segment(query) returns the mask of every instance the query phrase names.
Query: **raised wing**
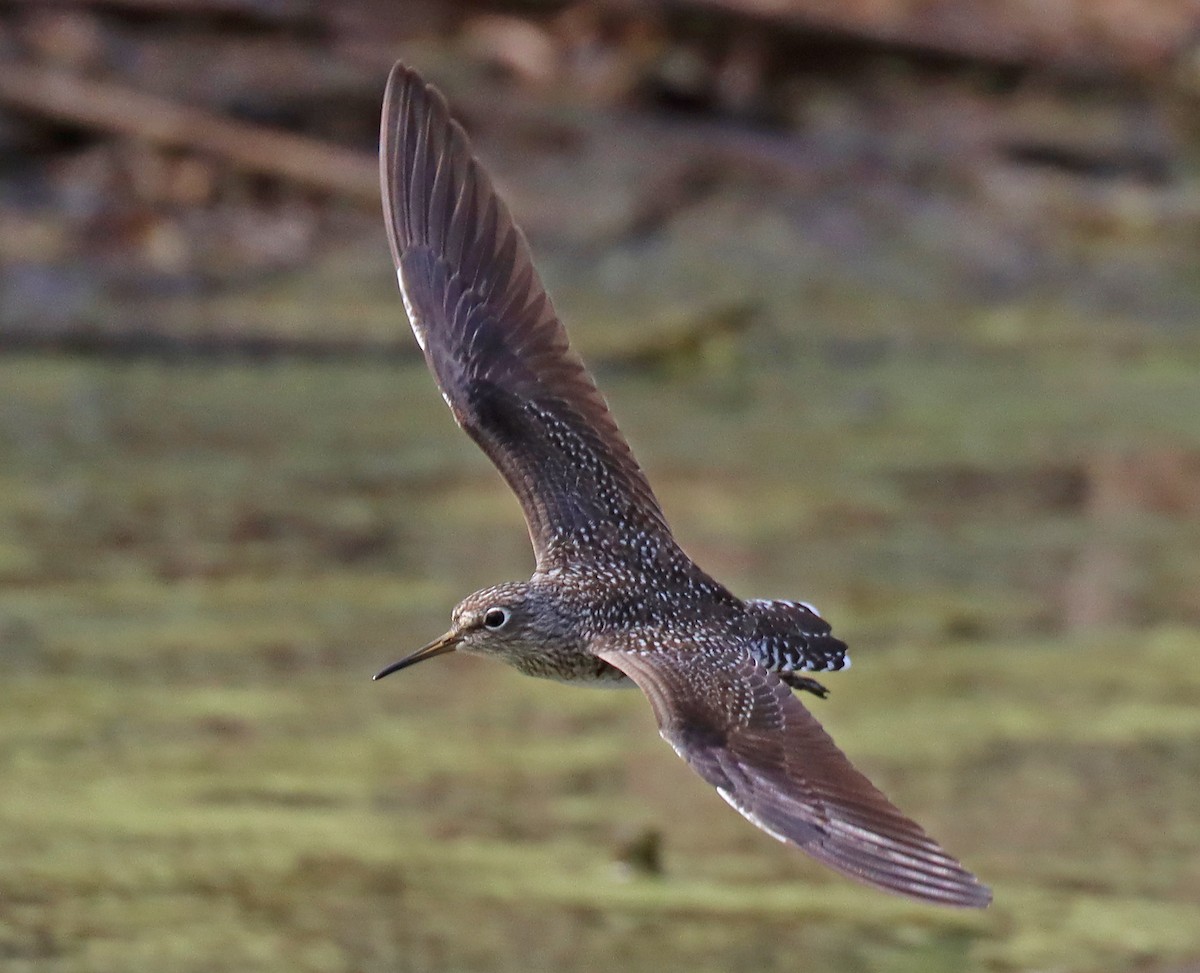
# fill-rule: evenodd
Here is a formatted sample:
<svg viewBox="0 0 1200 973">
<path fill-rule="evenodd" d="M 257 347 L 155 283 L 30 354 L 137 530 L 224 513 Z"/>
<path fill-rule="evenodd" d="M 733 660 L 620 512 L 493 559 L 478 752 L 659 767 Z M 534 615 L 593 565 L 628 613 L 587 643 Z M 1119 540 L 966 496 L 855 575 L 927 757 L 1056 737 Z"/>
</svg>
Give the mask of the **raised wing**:
<svg viewBox="0 0 1200 973">
<path fill-rule="evenodd" d="M 659 550 L 674 546 L 661 509 L 582 361 L 568 346 L 568 338 L 535 271 L 527 243 L 472 152 L 462 128 L 450 118 L 443 97 L 407 67 L 397 63 L 388 80 L 381 125 L 381 182 L 385 222 L 408 317 L 429 365 L 457 421 L 493 461 L 516 494 L 524 511 L 540 571 L 587 558 L 596 548 L 594 532 L 601 525 L 620 525 L 617 536 L 606 526 L 606 557 L 618 557 L 640 538 L 656 534 Z"/>
<path fill-rule="evenodd" d="M 869 885 L 939 905 L 982 908 L 991 901 L 991 893 L 855 769 L 816 720 L 780 680 L 744 654 L 734 651 L 653 650 L 601 652 L 599 656 L 631 677 L 649 698 L 664 738 L 724 799 L 760 828 L 784 842 L 792 844 L 845 875 Z"/>
</svg>

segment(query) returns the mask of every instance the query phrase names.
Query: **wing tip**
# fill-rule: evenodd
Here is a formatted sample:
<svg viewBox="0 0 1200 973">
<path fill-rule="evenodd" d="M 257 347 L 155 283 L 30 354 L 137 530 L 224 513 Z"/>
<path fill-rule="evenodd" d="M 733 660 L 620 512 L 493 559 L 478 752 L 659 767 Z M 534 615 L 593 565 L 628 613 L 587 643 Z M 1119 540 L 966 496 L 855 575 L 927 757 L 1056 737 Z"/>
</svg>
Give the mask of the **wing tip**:
<svg viewBox="0 0 1200 973">
<path fill-rule="evenodd" d="M 919 893 L 906 893 L 920 901 L 933 905 L 965 909 L 987 909 L 993 901 L 993 893 L 990 887 L 980 882 L 970 873 L 965 873 L 970 881 L 964 883 L 952 891 L 931 895 Z"/>
<path fill-rule="evenodd" d="M 383 117 L 385 124 L 393 113 L 392 107 L 406 90 L 412 90 L 436 102 L 443 102 L 441 95 L 434 86 L 429 83 L 414 69 L 401 60 L 397 60 L 389 72 L 385 86 L 383 102 Z"/>
<path fill-rule="evenodd" d="M 964 895 L 961 900 L 949 903 L 954 907 L 984 909 L 990 906 L 993 900 L 993 892 L 990 887 L 976 880 L 974 886 L 964 891 Z"/>
<path fill-rule="evenodd" d="M 399 266 L 401 253 L 416 240 L 423 241 L 426 229 L 420 207 L 426 204 L 425 196 L 411 183 L 417 173 L 425 175 L 425 168 L 452 137 L 457 124 L 451 118 L 448 104 L 440 91 L 404 62 L 397 60 L 388 74 L 382 104 L 379 141 L 379 174 L 382 204 L 387 234 L 394 262 Z M 429 151 L 428 141 L 432 137 L 438 146 L 433 157 L 405 162 L 402 155 Z"/>
<path fill-rule="evenodd" d="M 918 849 L 905 840 L 899 843 L 882 829 L 875 829 L 868 841 L 852 840 L 826 832 L 824 840 L 810 844 L 796 843 L 800 848 L 831 868 L 868 885 L 930 904 L 963 908 L 986 908 L 992 900 L 992 890 L 925 834 L 926 848 Z"/>
</svg>

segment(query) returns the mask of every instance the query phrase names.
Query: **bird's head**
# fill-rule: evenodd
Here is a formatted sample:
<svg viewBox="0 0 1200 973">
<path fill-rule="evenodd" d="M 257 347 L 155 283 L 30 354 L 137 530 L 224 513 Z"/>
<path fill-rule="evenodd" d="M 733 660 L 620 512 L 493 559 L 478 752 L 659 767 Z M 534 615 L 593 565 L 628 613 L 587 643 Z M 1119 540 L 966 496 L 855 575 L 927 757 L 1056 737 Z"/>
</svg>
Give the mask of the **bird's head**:
<svg viewBox="0 0 1200 973">
<path fill-rule="evenodd" d="M 429 658 L 455 651 L 499 657 L 505 661 L 515 662 L 524 655 L 554 641 L 561 625 L 557 623 L 560 616 L 550 598 L 533 585 L 525 583 L 506 583 L 477 591 L 458 604 L 452 612 L 452 627 L 442 636 L 420 649 L 380 671 L 374 678 L 378 679 Z"/>
</svg>

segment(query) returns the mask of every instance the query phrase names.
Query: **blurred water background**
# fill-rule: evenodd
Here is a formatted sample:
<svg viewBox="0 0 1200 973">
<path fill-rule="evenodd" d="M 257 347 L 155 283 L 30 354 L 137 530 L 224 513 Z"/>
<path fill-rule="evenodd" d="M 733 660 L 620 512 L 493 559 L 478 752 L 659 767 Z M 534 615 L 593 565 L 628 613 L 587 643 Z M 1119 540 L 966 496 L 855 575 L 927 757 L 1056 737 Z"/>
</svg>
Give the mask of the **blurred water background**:
<svg viewBox="0 0 1200 973">
<path fill-rule="evenodd" d="M 303 0 L 21 0 L 0 6 L 0 968 L 6 972 L 591 970 L 1196 971 L 1200 965 L 1200 11 L 1195 1 L 759 3 L 750 0 L 314 3 Z M 740 594 L 811 599 L 851 644 L 855 664 L 813 708 L 853 759 L 996 890 L 995 905 L 980 916 L 940 912 L 855 887 L 762 836 L 729 810 L 659 740 L 643 697 L 540 684 L 483 661 L 452 657 L 373 686 L 371 673 L 442 631 L 454 602 L 477 586 L 529 574 L 532 559 L 515 500 L 445 411 L 405 324 L 378 212 L 374 155 L 382 81 L 399 56 L 441 85 L 529 234 L 545 281 L 649 475 L 686 550 Z"/>
</svg>

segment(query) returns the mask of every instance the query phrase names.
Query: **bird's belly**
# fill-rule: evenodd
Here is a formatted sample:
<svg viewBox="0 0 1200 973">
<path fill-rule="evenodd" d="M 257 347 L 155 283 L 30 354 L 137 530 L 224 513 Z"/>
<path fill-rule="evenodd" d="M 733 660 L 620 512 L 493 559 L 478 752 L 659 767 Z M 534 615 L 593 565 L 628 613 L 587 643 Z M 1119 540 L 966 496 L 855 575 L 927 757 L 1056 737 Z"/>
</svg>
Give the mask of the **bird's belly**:
<svg viewBox="0 0 1200 973">
<path fill-rule="evenodd" d="M 519 671 L 526 675 L 562 682 L 604 688 L 622 688 L 635 686 L 633 681 L 617 668 L 588 652 L 579 651 L 559 653 L 540 653 L 536 655 L 524 655 L 508 660 Z"/>
</svg>

